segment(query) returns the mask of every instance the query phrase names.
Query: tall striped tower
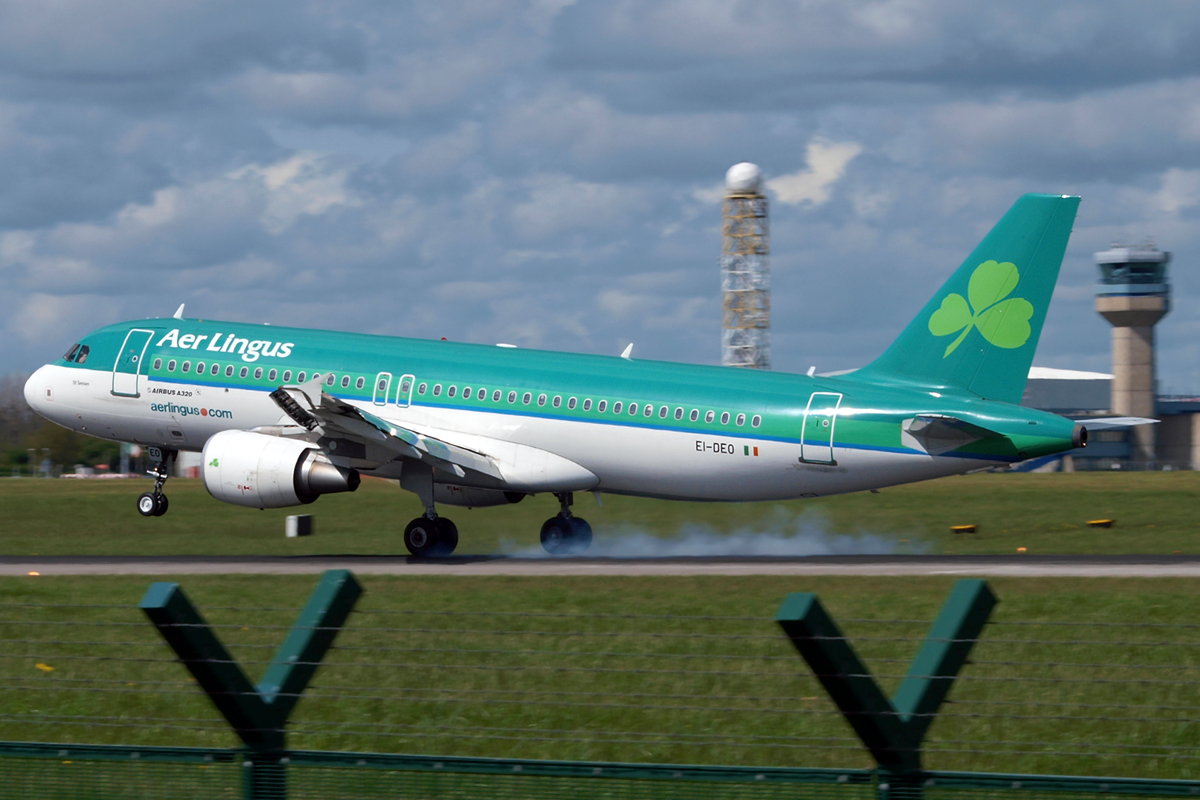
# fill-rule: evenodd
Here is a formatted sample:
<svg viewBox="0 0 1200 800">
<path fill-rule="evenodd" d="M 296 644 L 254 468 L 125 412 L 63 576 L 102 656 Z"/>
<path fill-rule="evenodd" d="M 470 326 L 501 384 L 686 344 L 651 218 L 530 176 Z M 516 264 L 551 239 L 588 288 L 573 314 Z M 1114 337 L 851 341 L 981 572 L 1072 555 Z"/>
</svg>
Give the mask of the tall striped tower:
<svg viewBox="0 0 1200 800">
<path fill-rule="evenodd" d="M 770 289 L 768 200 L 761 192 L 762 172 L 755 164 L 744 162 L 732 166 L 726 173 L 726 194 L 723 204 L 723 243 L 721 261 L 723 304 L 722 365 L 770 370 Z"/>
</svg>

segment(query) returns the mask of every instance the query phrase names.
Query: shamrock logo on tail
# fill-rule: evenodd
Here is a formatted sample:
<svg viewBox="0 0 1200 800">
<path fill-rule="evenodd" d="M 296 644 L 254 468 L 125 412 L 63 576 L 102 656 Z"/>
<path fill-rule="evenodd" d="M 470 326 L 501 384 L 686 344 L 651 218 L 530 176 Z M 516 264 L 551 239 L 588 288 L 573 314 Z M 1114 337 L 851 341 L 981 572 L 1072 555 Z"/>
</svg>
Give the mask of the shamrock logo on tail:
<svg viewBox="0 0 1200 800">
<path fill-rule="evenodd" d="M 1014 263 L 990 260 L 980 264 L 974 271 L 969 281 L 968 292 L 969 301 L 956 293 L 949 294 L 929 320 L 928 329 L 936 336 L 947 336 L 961 330 L 961 334 L 946 348 L 944 358 L 953 352 L 973 328 L 977 328 L 982 336 L 990 343 L 1003 348 L 1012 349 L 1024 345 L 1032 333 L 1029 321 L 1034 311 L 1033 305 L 1023 298 L 1004 299 L 1017 287 L 1020 275 Z"/>
</svg>

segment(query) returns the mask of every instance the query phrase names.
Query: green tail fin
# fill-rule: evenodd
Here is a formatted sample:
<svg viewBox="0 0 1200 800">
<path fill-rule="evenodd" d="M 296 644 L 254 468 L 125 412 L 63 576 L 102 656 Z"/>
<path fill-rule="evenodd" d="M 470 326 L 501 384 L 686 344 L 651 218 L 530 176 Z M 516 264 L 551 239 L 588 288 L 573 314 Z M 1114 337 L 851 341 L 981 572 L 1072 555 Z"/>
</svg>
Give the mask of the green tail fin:
<svg viewBox="0 0 1200 800">
<path fill-rule="evenodd" d="M 1080 199 L 1061 195 L 1026 194 L 1017 201 L 883 355 L 854 376 L 875 381 L 894 380 L 936 387 L 965 389 L 984 398 L 1013 403 L 1020 402 Z"/>
</svg>

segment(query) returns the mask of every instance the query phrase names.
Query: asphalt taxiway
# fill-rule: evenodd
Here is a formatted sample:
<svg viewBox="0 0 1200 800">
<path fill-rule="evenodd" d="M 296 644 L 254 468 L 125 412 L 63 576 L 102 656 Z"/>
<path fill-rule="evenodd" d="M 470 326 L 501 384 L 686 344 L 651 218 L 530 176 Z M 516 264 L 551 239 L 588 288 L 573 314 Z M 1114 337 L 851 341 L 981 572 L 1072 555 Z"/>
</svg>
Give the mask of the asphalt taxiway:
<svg viewBox="0 0 1200 800">
<path fill-rule="evenodd" d="M 313 556 L 0 556 L 0 576 L 143 575 L 235 574 L 312 574 L 342 567 L 364 575 L 633 576 L 746 575 L 977 576 L 1064 577 L 1200 577 L 1200 555 L 1016 555 L 939 556 L 921 555 L 781 557 L 680 557 L 641 559 L 566 557 L 459 556 L 440 559 L 422 559 L 398 555 L 325 555 Z"/>
</svg>

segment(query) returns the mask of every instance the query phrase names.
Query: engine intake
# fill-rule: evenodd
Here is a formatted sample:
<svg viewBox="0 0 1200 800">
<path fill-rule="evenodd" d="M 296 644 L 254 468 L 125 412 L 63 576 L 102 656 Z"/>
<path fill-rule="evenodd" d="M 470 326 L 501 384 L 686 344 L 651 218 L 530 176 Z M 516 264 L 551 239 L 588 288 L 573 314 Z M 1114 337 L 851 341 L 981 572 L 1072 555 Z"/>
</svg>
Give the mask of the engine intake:
<svg viewBox="0 0 1200 800">
<path fill-rule="evenodd" d="M 336 466 L 312 443 L 244 431 L 227 430 L 216 434 L 207 441 L 203 450 L 202 476 L 206 488 L 213 497 L 224 502 L 255 508 L 278 508 L 312 503 L 322 494 L 355 491 L 361 482 L 358 471 Z"/>
</svg>

